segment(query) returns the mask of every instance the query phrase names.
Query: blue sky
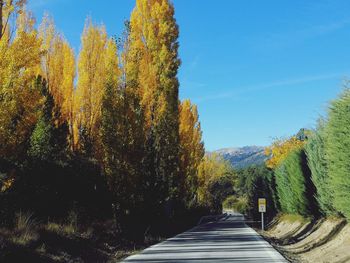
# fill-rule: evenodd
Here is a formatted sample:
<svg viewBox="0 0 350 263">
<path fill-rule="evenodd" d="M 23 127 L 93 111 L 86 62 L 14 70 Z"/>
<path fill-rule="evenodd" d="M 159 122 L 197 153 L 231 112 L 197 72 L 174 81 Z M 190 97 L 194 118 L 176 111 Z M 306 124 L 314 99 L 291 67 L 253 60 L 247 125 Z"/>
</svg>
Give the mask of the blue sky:
<svg viewBox="0 0 350 263">
<path fill-rule="evenodd" d="M 313 128 L 319 115 L 324 115 L 329 101 L 337 96 L 343 88 L 343 83 L 350 74 L 350 0 L 295 0 L 291 1 L 271 0 L 219 0 L 215 1 L 185 0 L 173 0 L 176 10 L 176 18 L 180 27 L 180 53 L 182 64 L 179 74 L 181 99 L 189 98 L 198 105 L 206 150 L 213 150 L 225 147 L 252 145 L 270 145 L 272 138 L 288 136 L 297 132 L 302 127 Z M 80 37 L 86 16 L 90 15 L 95 22 L 104 22 L 110 35 L 119 35 L 123 27 L 123 20 L 128 19 L 135 2 L 134 0 L 29 0 L 31 8 L 39 22 L 44 11 L 48 11 L 54 18 L 58 26 L 78 53 L 80 44 Z"/>
</svg>

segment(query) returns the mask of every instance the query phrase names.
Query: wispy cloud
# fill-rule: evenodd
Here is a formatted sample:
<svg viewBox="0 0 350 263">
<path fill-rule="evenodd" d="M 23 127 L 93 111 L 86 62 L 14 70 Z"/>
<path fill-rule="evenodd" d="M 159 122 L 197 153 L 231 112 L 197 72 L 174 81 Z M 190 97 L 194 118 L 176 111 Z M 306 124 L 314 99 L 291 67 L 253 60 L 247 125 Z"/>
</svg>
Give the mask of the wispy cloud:
<svg viewBox="0 0 350 263">
<path fill-rule="evenodd" d="M 206 83 L 194 81 L 188 80 L 183 80 L 185 81 L 181 81 L 181 86 L 186 89 L 190 89 L 201 88 L 208 86 L 207 85 Z"/>
<path fill-rule="evenodd" d="M 344 72 L 309 76 L 289 79 L 284 80 L 280 80 L 272 82 L 255 85 L 235 88 L 231 89 L 233 91 L 215 94 L 196 98 L 194 101 L 198 103 L 214 100 L 233 98 L 237 97 L 244 94 L 258 91 L 265 90 L 277 87 L 290 86 L 290 85 L 301 84 L 321 80 L 332 79 L 339 78 L 340 79 L 345 76 Z"/>
<path fill-rule="evenodd" d="M 300 43 L 310 39 L 329 34 L 346 27 L 350 25 L 350 18 L 344 19 L 339 21 L 335 21 L 327 24 L 314 25 L 306 28 L 303 28 L 299 30 L 280 33 L 270 34 L 255 40 L 253 45 L 257 45 L 259 49 L 272 48 L 282 48 Z"/>
<path fill-rule="evenodd" d="M 197 54 L 191 62 L 189 66 L 189 67 L 191 70 L 195 69 L 198 65 L 199 59 L 200 61 L 200 56 L 198 55 Z"/>
</svg>

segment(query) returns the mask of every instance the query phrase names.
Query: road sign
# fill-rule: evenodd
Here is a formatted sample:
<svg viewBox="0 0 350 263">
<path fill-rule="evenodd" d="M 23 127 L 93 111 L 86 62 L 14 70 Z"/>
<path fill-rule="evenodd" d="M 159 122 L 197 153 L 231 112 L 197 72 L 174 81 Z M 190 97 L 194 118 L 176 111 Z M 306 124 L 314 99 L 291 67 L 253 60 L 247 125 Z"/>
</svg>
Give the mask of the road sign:
<svg viewBox="0 0 350 263">
<path fill-rule="evenodd" d="M 264 230 L 264 214 L 266 211 L 266 199 L 264 198 L 259 198 L 258 201 L 258 205 L 259 211 L 261 214 L 261 228 L 263 232 Z"/>
<path fill-rule="evenodd" d="M 266 199 L 264 198 L 259 198 L 258 200 L 258 204 L 259 212 L 264 213 L 266 212 Z"/>
</svg>

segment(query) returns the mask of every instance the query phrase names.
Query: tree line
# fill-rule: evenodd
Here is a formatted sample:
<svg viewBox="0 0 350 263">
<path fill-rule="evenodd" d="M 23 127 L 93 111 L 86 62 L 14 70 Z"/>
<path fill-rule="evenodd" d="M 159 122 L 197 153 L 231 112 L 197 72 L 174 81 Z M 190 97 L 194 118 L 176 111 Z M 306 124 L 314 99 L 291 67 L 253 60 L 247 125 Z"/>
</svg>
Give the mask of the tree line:
<svg viewBox="0 0 350 263">
<path fill-rule="evenodd" d="M 233 197 L 225 202 L 234 203 L 243 211 L 258 218 L 256 203 L 258 197 L 265 197 L 268 201 L 268 213 L 271 218 L 279 212 L 300 215 L 307 217 L 332 216 L 339 216 L 350 219 L 350 211 L 349 207 L 350 201 L 350 168 L 349 164 L 350 156 L 349 150 L 350 126 L 350 114 L 349 110 L 350 100 L 350 89 L 345 87 L 344 91 L 337 98 L 330 102 L 327 116 L 319 119 L 314 130 L 301 129 L 297 134 L 285 139 L 277 139 L 266 150 L 267 162 L 261 167 L 251 167 L 238 172 L 238 197 Z"/>
<path fill-rule="evenodd" d="M 205 153 L 197 107 L 188 100 L 179 101 L 179 82 L 177 76 L 180 61 L 178 53 L 179 28 L 176 22 L 173 5 L 167 0 L 138 0 L 121 37 L 109 37 L 103 24 L 95 24 L 91 18 L 87 18 L 81 38 L 81 48 L 77 56 L 61 32 L 57 30 L 52 17 L 45 15 L 40 26 L 36 29 L 34 16 L 26 10 L 26 0 L 0 0 L 0 198 L 2 223 L 8 225 L 16 211 L 30 210 L 40 217 L 63 218 L 72 210 L 76 210 L 82 221 L 99 218 L 113 217 L 123 232 L 133 231 L 138 235 L 151 228 L 160 231 L 165 222 L 174 222 L 179 217 L 185 218 L 195 211 L 212 211 L 220 209 L 220 205 L 206 199 L 208 172 L 209 163 L 223 163 L 218 158 L 211 160 L 203 157 Z"/>
</svg>

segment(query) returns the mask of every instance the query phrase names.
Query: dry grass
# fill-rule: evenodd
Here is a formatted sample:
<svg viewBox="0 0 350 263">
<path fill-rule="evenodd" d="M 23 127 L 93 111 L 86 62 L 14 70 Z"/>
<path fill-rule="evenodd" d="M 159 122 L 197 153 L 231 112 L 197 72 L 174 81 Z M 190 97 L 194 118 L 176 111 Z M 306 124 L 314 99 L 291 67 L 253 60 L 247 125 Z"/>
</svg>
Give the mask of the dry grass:
<svg viewBox="0 0 350 263">
<path fill-rule="evenodd" d="M 68 236 L 73 234 L 78 233 L 78 218 L 77 213 L 76 213 L 73 211 L 69 213 L 67 220 L 64 224 L 60 224 L 52 222 L 48 222 L 46 226 L 45 227 L 46 230 L 57 233 L 57 234 L 66 235 Z"/>
<path fill-rule="evenodd" d="M 48 222 L 46 226 L 45 227 L 46 230 L 57 233 L 60 233 L 61 231 L 62 226 L 56 223 L 52 222 Z"/>
<path fill-rule="evenodd" d="M 36 251 L 40 253 L 41 254 L 45 254 L 46 252 L 46 246 L 47 245 L 43 244 L 37 248 Z"/>
<path fill-rule="evenodd" d="M 45 229 L 49 231 L 53 232 L 57 234 L 69 236 L 70 235 L 72 235 L 78 232 L 77 227 L 71 224 L 58 224 L 53 222 L 49 222 L 46 226 L 45 224 Z"/>
<path fill-rule="evenodd" d="M 13 233 L 14 233 L 11 238 L 12 242 L 16 244 L 24 245 L 24 246 L 33 241 L 37 240 L 39 237 L 37 230 L 38 230 L 38 224 L 31 213 L 24 213 L 20 212 L 16 214 L 15 221 L 15 227 Z"/>
</svg>

